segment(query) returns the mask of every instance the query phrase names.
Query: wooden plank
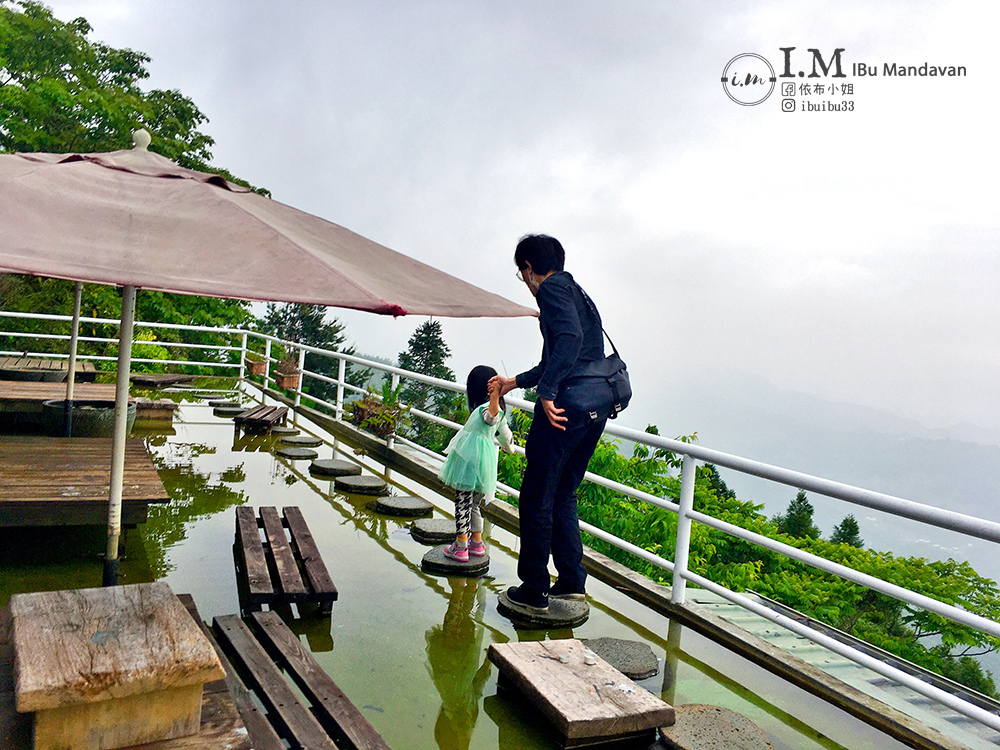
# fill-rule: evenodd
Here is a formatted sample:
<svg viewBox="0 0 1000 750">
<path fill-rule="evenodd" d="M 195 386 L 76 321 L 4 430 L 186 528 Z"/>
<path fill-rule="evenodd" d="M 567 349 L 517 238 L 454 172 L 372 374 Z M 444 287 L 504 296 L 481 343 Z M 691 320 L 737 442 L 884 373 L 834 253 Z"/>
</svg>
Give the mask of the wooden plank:
<svg viewBox="0 0 1000 750">
<path fill-rule="evenodd" d="M 288 733 L 289 740 L 293 739 L 302 747 L 312 750 L 337 750 L 336 746 L 314 716 L 299 700 L 260 644 L 255 640 L 247 627 L 237 615 L 215 617 L 213 622 L 219 641 L 227 650 L 231 658 L 241 664 L 249 676 L 249 682 L 273 719 Z"/>
<path fill-rule="evenodd" d="M 65 400 L 66 390 L 66 383 L 58 383 L 35 381 L 12 381 L 0 380 L 0 401 L 20 401 L 40 403 L 47 400 Z M 116 386 L 112 383 L 76 383 L 74 389 L 74 401 L 103 400 L 114 401 Z"/>
<path fill-rule="evenodd" d="M 569 745 L 588 741 L 626 737 L 673 723 L 674 715 L 673 708 L 635 683 L 598 656 L 592 665 L 585 664 L 583 643 L 574 639 L 549 641 L 491 644 L 488 653 L 489 659 L 497 666 L 502 677 L 518 690 L 550 720 Z"/>
<path fill-rule="evenodd" d="M 261 519 L 277 575 L 277 588 L 284 599 L 290 601 L 294 601 L 305 597 L 307 591 L 301 577 L 287 537 L 276 508 L 272 506 L 266 506 L 259 509 Z"/>
<path fill-rule="evenodd" d="M 12 595 L 10 602 L 15 652 L 15 689 L 19 712 L 51 709 L 73 703 L 91 703 L 162 690 L 198 685 L 221 678 L 225 675 L 214 651 L 166 583 L 158 582 L 113 587 Z"/>
<path fill-rule="evenodd" d="M 277 655 L 282 665 L 289 671 L 307 699 L 311 701 L 318 716 L 340 745 L 352 745 L 359 750 L 388 750 L 388 746 L 381 736 L 336 684 L 274 611 L 253 613 L 253 618 L 260 631 L 261 641 L 273 654 Z"/>
<path fill-rule="evenodd" d="M 236 539 L 243 572 L 245 574 L 251 603 L 256 604 L 266 603 L 274 597 L 274 591 L 265 558 L 254 509 L 246 506 L 238 506 L 236 510 Z"/>
<path fill-rule="evenodd" d="M 338 598 L 338 591 L 321 556 L 313 536 L 307 525 L 300 508 L 293 506 L 283 507 L 283 515 L 290 531 L 293 545 L 302 564 L 311 590 L 311 600 L 331 603 Z"/>
</svg>

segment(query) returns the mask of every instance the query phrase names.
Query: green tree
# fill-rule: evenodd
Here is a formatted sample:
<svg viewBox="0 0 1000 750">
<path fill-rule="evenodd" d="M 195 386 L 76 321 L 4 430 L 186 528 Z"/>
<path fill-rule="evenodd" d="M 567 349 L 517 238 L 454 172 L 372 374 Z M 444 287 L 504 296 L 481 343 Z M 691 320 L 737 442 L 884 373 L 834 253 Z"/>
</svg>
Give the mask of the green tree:
<svg viewBox="0 0 1000 750">
<path fill-rule="evenodd" d="M 406 351 L 400 353 L 398 357 L 399 368 L 408 370 L 444 380 L 455 381 L 455 374 L 445 363 L 452 353 L 443 338 L 440 321 L 429 320 L 419 326 L 410 337 Z M 412 380 L 406 382 L 401 391 L 401 399 L 411 407 L 457 421 L 464 422 L 468 415 L 464 395 Z M 405 429 L 405 436 L 426 447 L 439 451 L 443 450 L 454 433 L 449 429 L 416 416 L 411 416 L 410 423 Z"/>
<path fill-rule="evenodd" d="M 830 541 L 833 543 L 841 543 L 860 548 L 864 547 L 864 542 L 860 535 L 860 531 L 859 526 L 853 514 L 848 514 L 834 529 Z"/>
<path fill-rule="evenodd" d="M 813 522 L 813 516 L 814 510 L 812 504 L 808 501 L 805 491 L 800 489 L 795 498 L 791 501 L 785 514 L 780 514 L 774 517 L 779 533 L 798 538 L 819 538 L 820 530 Z"/>
</svg>

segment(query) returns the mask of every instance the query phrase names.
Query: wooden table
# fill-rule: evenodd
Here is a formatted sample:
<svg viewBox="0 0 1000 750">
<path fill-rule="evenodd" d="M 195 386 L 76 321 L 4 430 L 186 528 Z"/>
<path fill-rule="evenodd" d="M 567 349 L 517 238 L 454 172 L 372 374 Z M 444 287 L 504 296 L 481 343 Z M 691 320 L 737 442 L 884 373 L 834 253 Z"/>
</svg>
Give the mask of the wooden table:
<svg viewBox="0 0 1000 750">
<path fill-rule="evenodd" d="M 107 521 L 112 443 L 111 438 L 58 438 L 39 436 L 0 436 L 0 526 L 79 525 L 104 525 Z M 164 503 L 170 500 L 142 440 L 132 439 L 126 442 L 122 510 L 122 525 L 132 526 L 146 521 L 149 503 Z"/>
<path fill-rule="evenodd" d="M 65 382 L 68 372 L 68 359 L 22 357 L 0 357 L 0 380 L 61 382 Z M 93 381 L 96 376 L 96 369 L 92 362 L 78 360 L 75 365 L 75 381 Z"/>
<path fill-rule="evenodd" d="M 588 665 L 584 646 L 578 639 L 492 644 L 487 656 L 499 669 L 499 686 L 520 692 L 553 723 L 562 740 L 562 747 L 591 746 L 631 739 L 642 740 L 644 748 L 655 740 L 655 728 L 674 724 L 674 708 L 635 683 L 601 658 L 592 654 Z"/>
</svg>

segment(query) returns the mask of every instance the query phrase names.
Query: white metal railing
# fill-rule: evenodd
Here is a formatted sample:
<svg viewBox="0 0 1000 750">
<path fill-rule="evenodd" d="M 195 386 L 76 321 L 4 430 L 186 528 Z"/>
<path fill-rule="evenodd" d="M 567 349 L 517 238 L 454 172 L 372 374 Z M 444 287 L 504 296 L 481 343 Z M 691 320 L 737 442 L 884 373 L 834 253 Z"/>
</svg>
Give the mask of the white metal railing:
<svg viewBox="0 0 1000 750">
<path fill-rule="evenodd" d="M 672 573 L 672 602 L 684 603 L 686 582 L 694 583 L 732 602 L 977 721 L 1000 731 L 998 716 L 759 604 L 751 599 L 687 570 L 691 525 L 694 521 L 868 588 L 996 637 L 1000 637 L 1000 623 L 983 617 L 693 510 L 695 475 L 699 462 L 712 464 L 873 509 L 989 541 L 1000 542 L 1000 524 L 814 476 L 609 423 L 604 433 L 682 456 L 680 499 L 676 503 L 587 471 L 586 479 L 636 499 L 679 514 L 673 562 L 587 523 L 580 521 L 581 529 L 610 544 Z M 292 395 L 296 406 L 305 399 L 328 410 L 338 419 L 343 418 L 345 394 L 366 392 L 345 380 L 348 363 L 386 373 L 395 387 L 402 378 L 457 392 L 466 390 L 460 385 L 363 358 L 288 341 L 255 331 L 136 322 L 137 327 L 213 332 L 239 337 L 239 346 L 203 347 L 215 351 L 239 351 L 239 362 L 177 361 L 186 365 L 229 367 L 245 373 L 249 337 L 264 342 L 264 388 L 272 384 L 273 344 L 297 351 L 301 378 Z M 339 360 L 337 378 L 304 369 L 306 352 Z M 302 387 L 306 378 L 336 386 L 336 402 L 330 402 L 306 393 Z M 462 425 L 412 407 L 409 414 L 456 430 Z M 0 317 L 69 321 L 69 317 L 0 312 Z M 505 400 L 511 406 L 530 412 L 535 404 L 509 395 Z M 440 458 L 444 457 L 397 435 L 396 440 L 409 447 Z M 519 492 L 501 483 L 499 490 L 517 498 Z M 83 322 L 117 324 L 114 320 L 81 318 Z M 164 341 L 136 342 L 169 347 L 176 344 Z M 62 335 L 48 335 L 43 338 L 70 338 Z"/>
</svg>

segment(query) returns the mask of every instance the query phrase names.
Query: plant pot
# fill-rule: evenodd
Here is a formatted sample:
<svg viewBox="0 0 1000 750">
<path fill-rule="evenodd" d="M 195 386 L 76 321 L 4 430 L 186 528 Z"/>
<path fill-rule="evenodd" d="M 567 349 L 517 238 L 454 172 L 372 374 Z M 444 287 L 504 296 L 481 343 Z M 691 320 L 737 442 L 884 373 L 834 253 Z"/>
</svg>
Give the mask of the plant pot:
<svg viewBox="0 0 1000 750">
<path fill-rule="evenodd" d="M 80 401 L 74 400 L 72 414 L 72 435 L 76 437 L 113 437 L 115 402 L 98 400 Z M 43 402 L 42 420 L 47 433 L 52 436 L 60 436 L 64 435 L 65 400 L 52 400 Z M 131 430 L 136 418 L 136 402 L 130 401 L 127 410 L 127 432 Z"/>
<path fill-rule="evenodd" d="M 293 390 L 299 388 L 300 373 L 289 374 L 276 372 L 274 375 L 275 381 L 275 385 L 280 388 Z"/>
<path fill-rule="evenodd" d="M 263 361 L 259 361 L 247 360 L 247 364 L 248 370 L 250 375 L 265 375 L 267 368 L 267 363 Z"/>
</svg>

